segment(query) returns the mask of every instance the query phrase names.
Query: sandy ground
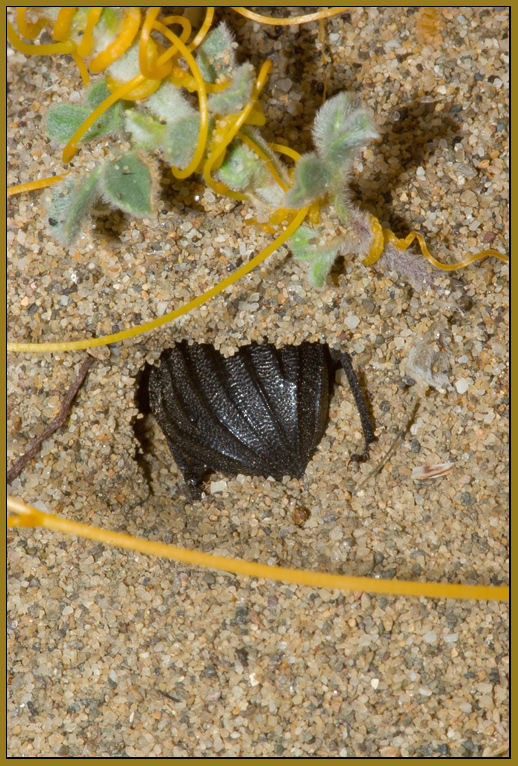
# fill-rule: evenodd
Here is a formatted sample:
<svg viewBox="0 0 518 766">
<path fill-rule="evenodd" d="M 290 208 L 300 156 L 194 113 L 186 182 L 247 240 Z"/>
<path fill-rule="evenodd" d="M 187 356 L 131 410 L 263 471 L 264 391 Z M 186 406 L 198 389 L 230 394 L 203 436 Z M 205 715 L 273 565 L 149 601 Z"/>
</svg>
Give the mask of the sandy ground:
<svg viewBox="0 0 518 766">
<path fill-rule="evenodd" d="M 477 264 L 427 289 L 390 270 L 363 266 L 360 259 L 341 259 L 323 291 L 310 288 L 301 265 L 282 247 L 264 266 L 184 320 L 99 352 L 67 420 L 10 488 L 13 495 L 68 518 L 208 552 L 315 570 L 391 578 L 501 585 L 507 576 L 507 384 L 508 266 L 493 258 Z M 499 603 L 371 596 L 245 579 L 176 564 L 45 531 L 26 529 L 9 532 L 9 757 L 489 757 L 507 741 L 507 606 Z M 413 8 L 359 9 L 328 22 L 324 67 L 318 47 L 318 25 L 264 29 L 227 12 L 243 60 L 273 59 L 273 74 L 264 96 L 267 139 L 284 138 L 300 151 L 311 149 L 311 124 L 322 97 L 318 87 L 326 75 L 329 94 L 353 90 L 372 111 L 381 136 L 357 161 L 352 191 L 359 202 L 400 235 L 418 228 L 437 257 L 453 262 L 490 246 L 507 253 L 508 18 L 506 8 L 442 8 L 435 36 L 419 25 Z M 268 244 L 270 238 L 245 222 L 252 208 L 213 195 L 198 179 L 177 183 L 165 172 L 157 216 L 134 222 L 120 215 L 89 221 L 70 251 L 55 243 L 47 229 L 43 193 L 24 194 L 9 200 L 9 339 L 22 341 L 70 340 L 113 332 L 160 315 L 199 294 Z M 349 456 L 361 447 L 361 430 L 350 392 L 340 377 L 331 402 L 328 429 L 302 480 L 213 476 L 204 499 L 191 505 L 163 438 L 150 416 L 138 418 L 137 382 L 144 363 L 156 361 L 162 348 L 181 338 L 209 341 L 226 353 L 261 337 L 278 344 L 320 340 L 350 350 L 371 403 L 379 439 L 366 465 L 347 464 Z M 65 57 L 27 57 L 9 50 L 9 185 L 64 171 L 58 144 L 43 137 L 48 105 L 82 97 L 78 72 Z M 9 355 L 9 459 L 12 463 L 53 417 L 86 352 Z M 406 363 L 410 349 L 435 327 L 441 329 L 451 357 L 450 392 L 409 386 Z M 421 403 L 413 427 L 378 476 L 356 489 L 387 451 L 418 397 Z M 414 467 L 446 461 L 456 463 L 450 474 L 429 483 L 412 480 Z M 80 151 L 71 166 L 79 174 L 107 152 L 108 139 Z"/>
</svg>

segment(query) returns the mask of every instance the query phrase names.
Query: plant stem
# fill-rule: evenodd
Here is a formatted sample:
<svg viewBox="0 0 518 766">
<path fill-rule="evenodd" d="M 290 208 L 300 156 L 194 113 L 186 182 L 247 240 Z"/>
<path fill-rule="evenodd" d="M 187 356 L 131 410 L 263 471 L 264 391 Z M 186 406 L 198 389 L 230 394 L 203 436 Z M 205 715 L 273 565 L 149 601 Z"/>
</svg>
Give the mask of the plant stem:
<svg viewBox="0 0 518 766">
<path fill-rule="evenodd" d="M 91 356 L 87 356 L 81 366 L 77 377 L 70 387 L 64 399 L 57 417 L 53 420 L 43 433 L 32 441 L 28 449 L 14 464 L 7 472 L 7 484 L 11 484 L 20 474 L 25 467 L 36 455 L 45 441 L 65 423 L 70 407 L 78 391 L 85 379 L 88 371 L 96 359 Z"/>
</svg>

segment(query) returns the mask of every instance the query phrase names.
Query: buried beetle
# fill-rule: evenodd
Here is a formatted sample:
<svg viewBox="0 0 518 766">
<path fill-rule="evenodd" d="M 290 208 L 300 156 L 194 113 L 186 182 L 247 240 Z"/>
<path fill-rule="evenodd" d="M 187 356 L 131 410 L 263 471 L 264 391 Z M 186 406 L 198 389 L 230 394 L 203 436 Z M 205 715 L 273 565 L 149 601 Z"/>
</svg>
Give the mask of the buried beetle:
<svg viewBox="0 0 518 766">
<path fill-rule="evenodd" d="M 245 345 L 227 359 L 211 345 L 183 341 L 162 352 L 159 367 L 152 367 L 149 379 L 149 399 L 152 411 L 167 440 L 171 452 L 194 498 L 201 498 L 200 483 L 207 471 L 218 471 L 230 475 L 273 476 L 277 481 L 286 476 L 301 478 L 326 429 L 330 394 L 335 368 L 341 364 L 347 376 L 360 416 L 366 444 L 364 453 L 351 459 L 363 461 L 368 458 L 369 444 L 376 440 L 370 415 L 348 354 L 332 350 L 325 344 L 305 342 L 297 346 L 287 345 L 278 349 L 270 343 Z"/>
</svg>

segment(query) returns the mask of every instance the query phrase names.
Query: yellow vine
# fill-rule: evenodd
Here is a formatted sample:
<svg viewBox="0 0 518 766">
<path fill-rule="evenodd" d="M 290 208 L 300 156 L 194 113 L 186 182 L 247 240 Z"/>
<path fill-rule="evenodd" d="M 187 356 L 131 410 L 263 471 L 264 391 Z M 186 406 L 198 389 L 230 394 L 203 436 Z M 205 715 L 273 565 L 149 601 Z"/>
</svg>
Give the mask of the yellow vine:
<svg viewBox="0 0 518 766">
<path fill-rule="evenodd" d="M 45 513 L 15 498 L 8 497 L 7 508 L 18 516 L 7 518 L 7 527 L 40 527 L 97 541 L 148 555 L 153 555 L 197 566 L 205 567 L 236 574 L 302 585 L 332 589 L 404 596 L 505 601 L 509 599 L 509 588 L 504 586 L 484 586 L 382 579 L 331 574 L 269 565 L 205 553 L 159 542 L 151 541 L 69 520 Z"/>
<path fill-rule="evenodd" d="M 13 196 L 22 193 L 46 188 L 64 179 L 69 173 L 63 173 L 65 174 L 58 175 L 21 184 L 20 184 L 7 188 L 7 197 Z"/>
<path fill-rule="evenodd" d="M 293 234 L 300 225 L 308 213 L 308 208 L 304 208 L 296 214 L 291 222 L 279 236 L 255 257 L 216 285 L 186 304 L 163 316 L 140 325 L 115 334 L 101 337 L 69 342 L 47 343 L 7 343 L 7 350 L 14 352 L 57 352 L 90 348 L 110 344 L 148 332 L 194 310 L 207 302 L 254 269 L 270 255 Z"/>
<path fill-rule="evenodd" d="M 266 25 L 281 26 L 297 25 L 331 17 L 350 10 L 353 7 L 338 7 L 309 14 L 297 16 L 278 18 L 265 16 L 251 11 L 246 7 L 232 7 L 232 9 L 241 15 L 249 19 Z"/>
<path fill-rule="evenodd" d="M 9 41 L 15 49 L 26 55 L 42 55 L 58 53 L 70 53 L 76 50 L 75 44 L 71 41 L 46 44 L 31 44 L 24 42 L 15 30 L 9 20 L 7 20 L 7 36 Z"/>
<path fill-rule="evenodd" d="M 370 220 L 371 227 L 374 239 L 373 244 L 369 253 L 362 263 L 365 265 L 372 265 L 379 260 L 387 243 L 394 245 L 398 249 L 404 251 L 410 247 L 415 239 L 418 241 L 423 256 L 436 268 L 443 271 L 453 271 L 461 269 L 479 260 L 492 256 L 497 258 L 507 263 L 509 262 L 509 257 L 501 252 L 491 249 L 485 250 L 476 254 L 472 254 L 458 263 L 452 264 L 444 264 L 433 257 L 429 251 L 423 236 L 415 231 L 410 232 L 405 239 L 399 239 L 391 230 L 382 228 L 380 222 L 375 216 L 371 215 Z"/>
<path fill-rule="evenodd" d="M 102 51 L 90 62 L 89 66 L 91 73 L 98 73 L 103 71 L 111 64 L 125 53 L 131 45 L 139 30 L 141 15 L 140 7 L 128 7 L 119 34 L 115 39 L 107 48 Z"/>
</svg>

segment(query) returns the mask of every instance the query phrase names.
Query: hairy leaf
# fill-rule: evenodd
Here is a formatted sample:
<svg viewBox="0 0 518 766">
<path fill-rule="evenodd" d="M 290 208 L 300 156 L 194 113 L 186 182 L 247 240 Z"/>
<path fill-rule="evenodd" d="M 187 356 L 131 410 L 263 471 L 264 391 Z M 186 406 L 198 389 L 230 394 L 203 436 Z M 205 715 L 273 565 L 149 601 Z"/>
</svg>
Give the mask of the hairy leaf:
<svg viewBox="0 0 518 766">
<path fill-rule="evenodd" d="M 86 96 L 86 100 L 88 104 L 93 110 L 111 95 L 111 93 L 103 79 L 89 87 Z"/>
<path fill-rule="evenodd" d="M 63 142 L 68 141 L 91 114 L 93 109 L 77 105 L 63 104 L 57 104 L 49 108 L 46 123 L 46 131 L 48 136 Z M 102 114 L 85 134 L 83 140 L 88 141 L 117 130 L 117 124 L 120 112 L 120 105 L 115 105 Z"/>
<path fill-rule="evenodd" d="M 48 221 L 56 238 L 66 246 L 71 245 L 79 233 L 82 222 L 100 196 L 99 182 L 102 168 L 97 168 L 93 173 L 74 182 L 70 180 L 56 186 L 52 199 L 48 207 Z"/>
<path fill-rule="evenodd" d="M 167 129 L 164 139 L 163 145 L 166 156 L 169 162 L 173 165 L 182 169 L 188 166 L 195 152 L 199 136 L 200 124 L 199 114 L 194 114 L 182 118 L 170 124 Z"/>
<path fill-rule="evenodd" d="M 229 29 L 223 21 L 221 24 L 209 33 L 197 51 L 196 59 L 204 80 L 210 83 L 214 83 L 219 76 L 227 74 L 232 68 L 235 62 L 233 47 L 233 37 Z"/>
<path fill-rule="evenodd" d="M 322 253 L 317 256 L 314 260 L 310 262 L 308 270 L 308 280 L 313 286 L 319 288 L 323 287 L 326 279 L 333 265 L 337 255 L 337 248 L 331 249 L 324 249 Z"/>
<path fill-rule="evenodd" d="M 144 105 L 150 111 L 163 123 L 170 123 L 187 116 L 196 114 L 195 110 L 181 94 L 179 89 L 170 82 L 164 82 L 147 100 Z"/>
<path fill-rule="evenodd" d="M 324 196 L 328 189 L 332 179 L 332 172 L 328 166 L 314 153 L 309 153 L 302 156 L 296 165 L 294 177 L 294 186 L 287 192 L 285 200 L 285 207 L 290 208 L 299 209 L 311 204 L 316 200 Z"/>
<path fill-rule="evenodd" d="M 217 172 L 217 177 L 224 183 L 235 191 L 244 191 L 250 187 L 255 187 L 264 181 L 267 173 L 265 169 L 265 163 L 250 149 L 245 145 L 238 141 L 234 141 L 230 146 L 224 162 Z"/>
<path fill-rule="evenodd" d="M 255 73 L 252 65 L 246 62 L 236 70 L 232 84 L 223 91 L 211 95 L 208 100 L 208 107 L 213 112 L 222 115 L 232 114 L 240 111 L 249 101 L 252 91 Z"/>
<path fill-rule="evenodd" d="M 340 93 L 325 103 L 318 112 L 314 122 L 313 133 L 314 142 L 319 156 L 334 171 L 335 175 L 341 175 L 340 171 L 345 170 L 359 150 L 378 135 L 367 114 L 364 110 L 358 107 L 356 102 L 348 93 Z"/>
<path fill-rule="evenodd" d="M 166 131 L 166 126 L 162 124 L 157 120 L 152 117 L 132 109 L 125 112 L 125 122 L 126 130 L 131 133 L 133 141 L 138 148 L 151 150 L 160 146 L 164 139 Z"/>
<path fill-rule="evenodd" d="M 142 216 L 151 215 L 153 211 L 153 179 L 149 161 L 144 160 L 138 152 L 130 152 L 120 156 L 115 160 L 104 165 L 101 180 L 105 199 L 115 207 L 136 216 Z"/>
</svg>

